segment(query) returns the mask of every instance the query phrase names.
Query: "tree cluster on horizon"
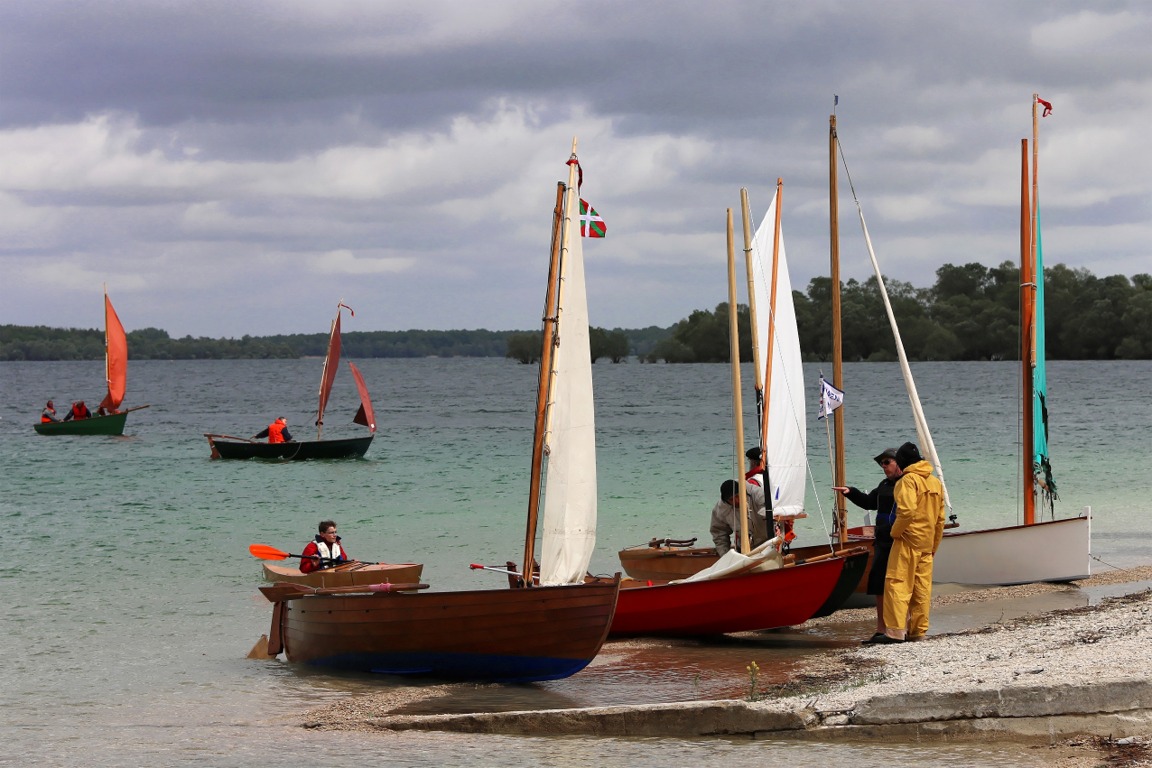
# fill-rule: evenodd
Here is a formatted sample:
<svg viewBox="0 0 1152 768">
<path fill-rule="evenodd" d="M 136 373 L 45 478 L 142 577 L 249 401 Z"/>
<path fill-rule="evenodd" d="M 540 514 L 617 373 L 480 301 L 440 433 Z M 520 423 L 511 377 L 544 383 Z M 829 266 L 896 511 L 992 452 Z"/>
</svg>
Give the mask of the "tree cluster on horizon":
<svg viewBox="0 0 1152 768">
<path fill-rule="evenodd" d="M 901 280 L 884 280 L 909 360 L 1019 360 L 1020 336 L 1019 328 L 1020 298 L 1019 268 L 1009 261 L 991 269 L 973 262 L 959 267 L 948 263 L 938 269 L 935 286 L 921 290 Z M 1115 359 L 1152 359 L 1152 275 L 1095 277 L 1087 269 L 1074 269 L 1058 264 L 1045 270 L 1046 351 L 1048 359 L 1110 360 Z M 848 280 L 841 289 L 842 356 L 845 361 L 892 361 L 898 357 L 876 277 L 863 282 Z M 651 362 L 728 362 L 728 303 L 722 303 L 712 312 L 700 310 L 673 326 L 671 334 L 644 357 Z M 806 360 L 831 360 L 831 279 L 821 276 L 810 281 L 807 292 L 793 291 L 802 354 Z M 738 305 L 741 358 L 751 360 L 748 306 Z"/>
</svg>

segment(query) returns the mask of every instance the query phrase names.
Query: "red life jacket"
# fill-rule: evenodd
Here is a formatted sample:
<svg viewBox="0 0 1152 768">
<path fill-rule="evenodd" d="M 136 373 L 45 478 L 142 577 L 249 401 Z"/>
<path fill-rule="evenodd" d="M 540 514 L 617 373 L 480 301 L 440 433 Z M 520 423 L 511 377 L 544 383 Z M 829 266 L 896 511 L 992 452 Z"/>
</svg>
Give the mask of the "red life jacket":
<svg viewBox="0 0 1152 768">
<path fill-rule="evenodd" d="M 284 422 L 277 420 L 268 426 L 268 439 L 269 443 L 281 443 L 285 442 L 283 432 L 286 426 Z"/>
<path fill-rule="evenodd" d="M 85 405 L 78 403 L 72 406 L 72 417 L 74 420 L 79 419 L 85 419 L 90 418 L 90 413 Z"/>
</svg>

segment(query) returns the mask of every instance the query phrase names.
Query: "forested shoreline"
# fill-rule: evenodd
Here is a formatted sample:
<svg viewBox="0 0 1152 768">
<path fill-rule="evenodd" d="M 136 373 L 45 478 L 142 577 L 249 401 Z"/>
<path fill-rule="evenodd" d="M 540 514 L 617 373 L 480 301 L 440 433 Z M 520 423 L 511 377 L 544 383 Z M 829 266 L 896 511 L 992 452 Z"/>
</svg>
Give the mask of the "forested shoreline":
<svg viewBox="0 0 1152 768">
<path fill-rule="evenodd" d="M 918 288 L 886 277 L 886 285 L 910 360 L 995 360 L 1019 358 L 1019 269 L 1009 261 L 991 269 L 975 263 L 940 267 L 934 287 Z M 1152 275 L 1096 277 L 1088 271 L 1056 264 L 1045 272 L 1047 353 L 1049 359 L 1111 360 L 1116 359 L 1152 359 Z M 538 359 L 540 331 L 492 331 L 480 329 L 350 332 L 342 334 L 344 354 L 354 359 L 437 357 L 509 357 L 528 364 Z M 711 310 L 698 310 L 669 328 L 591 329 L 593 358 L 620 362 L 633 355 L 646 362 L 726 362 L 729 358 L 727 302 Z M 160 329 L 148 328 L 127 332 L 131 359 L 290 359 L 325 354 L 327 333 L 217 339 L 185 337 L 176 340 Z M 896 358 L 893 340 L 875 277 L 863 282 L 848 280 L 841 290 L 843 357 L 846 361 L 888 361 Z M 103 358 L 103 330 L 0 325 L 0 361 L 99 360 Z M 828 360 L 831 355 L 831 280 L 822 277 L 811 280 L 805 292 L 793 291 L 802 351 L 806 360 Z M 751 348 L 747 305 L 737 305 L 742 357 L 750 360 Z"/>
</svg>

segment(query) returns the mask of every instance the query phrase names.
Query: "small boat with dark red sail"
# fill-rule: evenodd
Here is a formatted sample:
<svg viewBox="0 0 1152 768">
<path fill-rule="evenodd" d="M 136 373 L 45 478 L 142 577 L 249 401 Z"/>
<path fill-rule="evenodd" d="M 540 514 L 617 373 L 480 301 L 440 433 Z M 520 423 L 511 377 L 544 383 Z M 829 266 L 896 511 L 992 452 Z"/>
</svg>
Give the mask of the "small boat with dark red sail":
<svg viewBox="0 0 1152 768">
<path fill-rule="evenodd" d="M 212 459 L 264 459 L 285 461 L 292 460 L 360 458 L 365 455 L 374 437 L 376 425 L 372 404 L 363 376 L 355 364 L 349 361 L 348 365 L 359 394 L 360 406 L 352 421 L 369 429 L 369 435 L 323 439 L 324 416 L 341 357 L 341 309 L 352 309 L 340 302 L 332 324 L 322 372 L 316 420 L 317 436 L 315 440 L 268 442 L 222 434 L 204 433 L 210 445 Z"/>
</svg>

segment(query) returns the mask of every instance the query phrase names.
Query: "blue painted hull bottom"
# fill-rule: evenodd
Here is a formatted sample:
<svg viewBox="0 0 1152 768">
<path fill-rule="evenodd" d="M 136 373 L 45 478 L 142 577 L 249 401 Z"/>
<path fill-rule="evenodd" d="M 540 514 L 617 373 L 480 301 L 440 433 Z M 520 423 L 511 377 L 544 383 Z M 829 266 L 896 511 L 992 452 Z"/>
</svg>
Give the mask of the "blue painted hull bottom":
<svg viewBox="0 0 1152 768">
<path fill-rule="evenodd" d="M 290 662 L 331 669 L 451 680 L 521 683 L 565 678 L 583 669 L 595 657 L 606 637 L 616 608 L 619 582 L 447 592 L 375 592 L 366 594 L 312 595 L 275 601 L 267 652 L 273 655 L 283 651 Z"/>
</svg>

